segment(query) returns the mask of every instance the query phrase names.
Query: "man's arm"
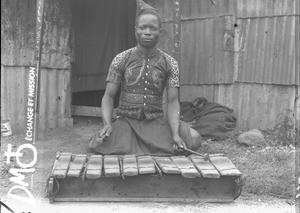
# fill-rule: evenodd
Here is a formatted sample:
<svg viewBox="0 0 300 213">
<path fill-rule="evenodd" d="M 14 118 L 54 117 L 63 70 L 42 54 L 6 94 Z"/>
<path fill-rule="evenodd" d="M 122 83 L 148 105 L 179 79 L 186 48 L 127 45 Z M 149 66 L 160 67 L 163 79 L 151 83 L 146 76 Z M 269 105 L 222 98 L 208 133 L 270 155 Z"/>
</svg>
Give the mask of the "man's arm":
<svg viewBox="0 0 300 213">
<path fill-rule="evenodd" d="M 167 91 L 167 117 L 168 121 L 172 134 L 173 139 L 175 144 L 182 148 L 185 147 L 186 147 L 185 144 L 179 135 L 180 115 L 180 106 L 178 96 L 178 88 L 174 87 L 176 88 L 169 88 Z"/>
<path fill-rule="evenodd" d="M 103 129 L 100 131 L 99 136 L 100 137 L 102 137 L 104 135 L 109 136 L 112 130 L 111 124 L 112 112 L 113 114 L 114 99 L 117 93 L 119 86 L 116 84 L 108 82 L 106 86 L 105 94 L 104 95 L 102 99 L 102 105 L 101 103 L 102 113 L 102 117 L 104 125 Z"/>
</svg>

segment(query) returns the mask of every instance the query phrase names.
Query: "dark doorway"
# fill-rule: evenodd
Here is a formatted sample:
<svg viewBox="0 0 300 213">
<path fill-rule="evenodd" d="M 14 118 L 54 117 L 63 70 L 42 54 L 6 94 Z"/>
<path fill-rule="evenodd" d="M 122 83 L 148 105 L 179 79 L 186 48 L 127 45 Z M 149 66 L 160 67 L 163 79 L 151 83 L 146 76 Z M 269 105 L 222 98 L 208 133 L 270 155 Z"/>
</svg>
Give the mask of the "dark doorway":
<svg viewBox="0 0 300 213">
<path fill-rule="evenodd" d="M 101 104 L 101 99 L 103 95 L 106 84 L 105 80 L 107 75 L 109 66 L 115 55 L 135 45 L 134 25 L 136 10 L 136 0 L 72 0 L 72 16 L 73 46 L 72 71 L 72 105 L 91 106 L 99 107 Z"/>
</svg>

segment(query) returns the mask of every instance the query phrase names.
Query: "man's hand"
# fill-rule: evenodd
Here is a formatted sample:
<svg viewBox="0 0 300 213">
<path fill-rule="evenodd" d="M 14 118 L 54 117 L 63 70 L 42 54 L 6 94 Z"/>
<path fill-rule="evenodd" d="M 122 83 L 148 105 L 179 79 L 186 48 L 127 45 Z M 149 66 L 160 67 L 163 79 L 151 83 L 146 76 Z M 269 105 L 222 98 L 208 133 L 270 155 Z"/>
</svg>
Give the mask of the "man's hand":
<svg viewBox="0 0 300 213">
<path fill-rule="evenodd" d="M 174 144 L 177 149 L 182 150 L 186 148 L 186 144 L 185 143 L 179 135 L 177 135 L 173 137 Z"/>
<path fill-rule="evenodd" d="M 96 133 L 90 138 L 89 143 L 89 147 L 91 148 L 95 148 L 99 145 L 102 144 L 111 133 L 112 132 L 112 128 L 111 125 L 105 125 L 98 133 L 98 134 Z"/>
<path fill-rule="evenodd" d="M 105 125 L 99 132 L 99 136 L 100 138 L 105 137 L 107 137 L 111 134 L 112 130 L 112 126 L 110 125 Z"/>
</svg>

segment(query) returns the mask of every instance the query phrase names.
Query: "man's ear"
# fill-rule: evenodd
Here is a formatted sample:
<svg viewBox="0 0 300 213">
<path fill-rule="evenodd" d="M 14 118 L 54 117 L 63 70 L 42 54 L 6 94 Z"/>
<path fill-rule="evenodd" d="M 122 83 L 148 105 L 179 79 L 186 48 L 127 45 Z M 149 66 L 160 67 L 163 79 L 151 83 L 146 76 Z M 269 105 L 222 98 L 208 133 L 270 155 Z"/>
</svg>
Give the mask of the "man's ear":
<svg viewBox="0 0 300 213">
<path fill-rule="evenodd" d="M 159 31 L 159 35 L 160 37 L 163 31 L 163 28 L 161 27 Z"/>
<path fill-rule="evenodd" d="M 135 36 L 137 39 L 137 27 L 135 25 Z"/>
</svg>

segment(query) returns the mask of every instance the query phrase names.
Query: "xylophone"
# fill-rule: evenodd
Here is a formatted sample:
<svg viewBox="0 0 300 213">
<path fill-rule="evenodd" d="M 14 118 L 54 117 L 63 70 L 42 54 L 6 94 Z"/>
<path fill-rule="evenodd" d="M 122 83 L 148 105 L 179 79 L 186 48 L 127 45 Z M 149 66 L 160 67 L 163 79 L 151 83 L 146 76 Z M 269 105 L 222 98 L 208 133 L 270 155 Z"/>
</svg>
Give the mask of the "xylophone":
<svg viewBox="0 0 300 213">
<path fill-rule="evenodd" d="M 139 156 L 131 155 L 94 155 L 63 153 L 58 152 L 54 162 L 51 174 L 48 179 L 46 187 L 47 191 L 47 195 L 50 203 L 57 201 L 165 201 L 180 201 L 231 202 L 240 195 L 242 186 L 241 181 L 241 173 L 230 160 L 221 154 L 213 154 L 209 155 L 209 160 L 205 160 L 201 157 L 196 155 L 184 156 L 163 156 L 143 155 Z"/>
</svg>

